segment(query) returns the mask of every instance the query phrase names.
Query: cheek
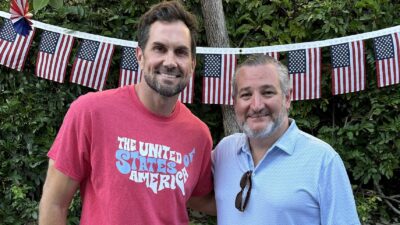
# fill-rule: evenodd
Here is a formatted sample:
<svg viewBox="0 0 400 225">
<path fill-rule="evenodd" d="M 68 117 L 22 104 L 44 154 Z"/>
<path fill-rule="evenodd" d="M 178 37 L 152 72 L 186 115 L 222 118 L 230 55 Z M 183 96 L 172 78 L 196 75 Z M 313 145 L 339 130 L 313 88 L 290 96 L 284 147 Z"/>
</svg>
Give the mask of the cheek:
<svg viewBox="0 0 400 225">
<path fill-rule="evenodd" d="M 193 70 L 191 69 L 195 67 L 193 67 L 193 62 L 191 60 L 187 59 L 177 59 L 177 63 L 179 66 L 179 67 L 188 71 Z"/>
<path fill-rule="evenodd" d="M 245 105 L 241 104 L 240 100 L 238 103 L 237 101 L 234 109 L 235 113 L 236 114 L 238 118 L 243 118 L 245 114 L 247 111 Z"/>
</svg>

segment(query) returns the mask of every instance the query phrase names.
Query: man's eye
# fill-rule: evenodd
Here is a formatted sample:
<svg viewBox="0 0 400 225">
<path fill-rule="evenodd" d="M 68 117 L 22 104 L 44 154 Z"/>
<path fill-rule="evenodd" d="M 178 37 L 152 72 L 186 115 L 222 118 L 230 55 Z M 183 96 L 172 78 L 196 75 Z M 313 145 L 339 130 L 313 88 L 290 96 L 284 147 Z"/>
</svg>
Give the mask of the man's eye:
<svg viewBox="0 0 400 225">
<path fill-rule="evenodd" d="M 163 52 L 164 50 L 165 49 L 161 46 L 154 46 L 153 49 L 154 51 L 159 52 Z"/>
<path fill-rule="evenodd" d="M 275 94 L 275 92 L 271 91 L 264 91 L 262 94 L 265 96 L 270 96 Z"/>
<path fill-rule="evenodd" d="M 182 49 L 178 49 L 177 51 L 176 49 L 176 54 L 179 56 L 185 56 L 189 55 L 188 51 Z"/>
<path fill-rule="evenodd" d="M 251 97 L 251 94 L 249 93 L 242 93 L 241 95 L 240 93 L 240 98 L 247 98 Z"/>
</svg>

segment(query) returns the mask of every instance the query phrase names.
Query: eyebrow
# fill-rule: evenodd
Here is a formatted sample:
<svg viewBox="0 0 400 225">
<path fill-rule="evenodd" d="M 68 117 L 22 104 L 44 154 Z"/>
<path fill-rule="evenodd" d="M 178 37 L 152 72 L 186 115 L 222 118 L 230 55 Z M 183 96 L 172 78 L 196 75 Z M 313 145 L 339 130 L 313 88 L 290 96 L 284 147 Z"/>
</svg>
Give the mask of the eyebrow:
<svg viewBox="0 0 400 225">
<path fill-rule="evenodd" d="M 275 90 L 276 88 L 272 85 L 265 85 L 261 86 L 257 89 L 267 89 L 271 88 Z M 252 88 L 249 86 L 242 88 L 238 90 L 238 93 L 244 91 L 250 91 Z"/>
<path fill-rule="evenodd" d="M 175 48 L 176 49 L 185 50 L 189 52 L 190 50 L 187 46 L 183 45 L 180 45 Z M 152 45 L 155 46 L 165 46 L 167 45 L 161 42 L 153 42 Z"/>
</svg>

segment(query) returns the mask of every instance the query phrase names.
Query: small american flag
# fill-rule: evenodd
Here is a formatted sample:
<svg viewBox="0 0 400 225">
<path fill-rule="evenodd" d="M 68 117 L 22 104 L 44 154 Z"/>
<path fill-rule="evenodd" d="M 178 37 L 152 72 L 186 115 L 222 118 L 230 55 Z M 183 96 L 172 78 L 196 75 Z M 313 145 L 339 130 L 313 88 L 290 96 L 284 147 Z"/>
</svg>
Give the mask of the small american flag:
<svg viewBox="0 0 400 225">
<path fill-rule="evenodd" d="M 320 48 L 310 48 L 301 50 L 289 51 L 288 55 L 289 61 L 288 66 L 289 74 L 292 78 L 293 91 L 292 100 L 302 100 L 315 99 L 320 98 L 321 93 L 320 89 L 321 71 L 321 52 Z"/>
<path fill-rule="evenodd" d="M 49 31 L 44 31 L 40 43 L 38 57 L 36 63 L 36 68 L 35 72 L 36 76 L 58 82 L 63 83 L 70 54 L 73 46 L 74 38 L 71 36 L 57 33 Z"/>
<path fill-rule="evenodd" d="M 365 89 L 365 82 L 366 78 L 365 73 L 365 64 L 364 43 L 362 40 L 358 41 L 342 44 L 331 46 L 332 73 L 332 94 L 335 95 L 347 93 L 360 91 Z"/>
<path fill-rule="evenodd" d="M 120 74 L 119 85 L 120 87 L 128 85 L 135 84 L 140 82 L 140 70 L 138 62 L 135 53 L 136 49 L 131 47 L 123 47 L 122 51 L 122 55 L 120 67 Z"/>
<path fill-rule="evenodd" d="M 111 62 L 111 58 L 114 50 L 114 45 L 90 40 L 83 40 L 74 63 L 71 74 L 71 82 L 75 83 L 95 89 L 99 90 L 103 90 L 104 85 L 106 80 Z"/>
<path fill-rule="evenodd" d="M 276 59 L 277 60 L 279 60 L 279 55 L 280 57 L 279 52 L 267 52 L 265 53 L 264 54 L 264 55 L 268 55 Z"/>
<path fill-rule="evenodd" d="M 3 25 L 0 30 L 0 64 L 13 69 L 20 71 L 22 70 L 27 56 L 27 54 L 32 42 L 35 30 L 30 31 L 28 36 L 23 36 L 16 33 L 13 27 L 11 20 L 5 19 Z"/>
<path fill-rule="evenodd" d="M 203 89 L 203 103 L 208 104 L 216 104 L 233 105 L 231 82 L 235 70 L 236 64 L 236 56 L 231 54 L 206 54 L 204 60 L 204 66 Z"/>
<path fill-rule="evenodd" d="M 395 33 L 389 35 L 378 37 L 373 39 L 376 61 L 377 78 L 378 82 L 378 87 L 382 87 L 399 83 L 400 77 L 400 33 Z"/>
<path fill-rule="evenodd" d="M 179 96 L 179 100 L 183 103 L 193 103 L 194 91 L 194 82 L 195 74 L 194 72 L 189 81 L 189 82 L 185 88 L 180 94 Z"/>
</svg>

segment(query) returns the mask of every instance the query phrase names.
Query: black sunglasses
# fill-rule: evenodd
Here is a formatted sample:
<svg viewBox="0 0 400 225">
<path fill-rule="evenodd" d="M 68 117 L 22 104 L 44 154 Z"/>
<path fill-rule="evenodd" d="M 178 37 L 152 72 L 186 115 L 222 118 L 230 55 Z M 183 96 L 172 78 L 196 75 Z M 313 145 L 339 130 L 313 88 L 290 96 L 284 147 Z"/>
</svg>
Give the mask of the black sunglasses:
<svg viewBox="0 0 400 225">
<path fill-rule="evenodd" d="M 240 180 L 240 184 L 241 190 L 236 196 L 235 202 L 235 206 L 239 211 L 243 212 L 245 209 L 249 200 L 251 192 L 252 187 L 252 183 L 251 179 L 252 171 L 250 170 L 243 174 Z M 244 201 L 243 203 L 243 196 L 244 190 L 247 185 L 248 185 L 248 187 Z"/>
</svg>

